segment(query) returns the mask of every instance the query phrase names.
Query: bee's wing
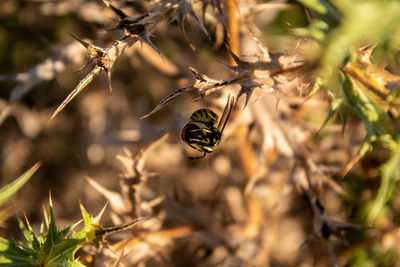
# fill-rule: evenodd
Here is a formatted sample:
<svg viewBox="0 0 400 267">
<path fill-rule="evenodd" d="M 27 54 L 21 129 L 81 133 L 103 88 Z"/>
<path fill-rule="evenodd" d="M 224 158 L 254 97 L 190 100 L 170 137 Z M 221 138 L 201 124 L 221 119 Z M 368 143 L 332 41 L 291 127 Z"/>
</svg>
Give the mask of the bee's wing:
<svg viewBox="0 0 400 267">
<path fill-rule="evenodd" d="M 234 104 L 234 96 L 231 96 L 229 93 L 227 103 L 223 111 L 223 113 L 221 117 L 221 119 L 218 125 L 218 129 L 222 135 L 224 129 L 231 114 L 232 109 Z"/>
</svg>

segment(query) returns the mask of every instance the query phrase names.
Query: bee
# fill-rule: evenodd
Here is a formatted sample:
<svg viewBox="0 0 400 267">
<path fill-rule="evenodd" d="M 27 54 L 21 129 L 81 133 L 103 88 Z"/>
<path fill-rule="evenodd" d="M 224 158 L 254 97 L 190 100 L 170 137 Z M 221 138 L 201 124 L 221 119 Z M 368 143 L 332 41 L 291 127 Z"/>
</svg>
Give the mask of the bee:
<svg viewBox="0 0 400 267">
<path fill-rule="evenodd" d="M 185 142 L 191 147 L 198 151 L 203 152 L 203 155 L 198 157 L 189 157 L 189 159 L 199 159 L 205 157 L 207 153 L 212 153 L 214 149 L 219 143 L 221 139 L 223 131 L 226 125 L 231 113 L 233 107 L 234 101 L 234 97 L 229 95 L 227 103 L 225 107 L 220 121 L 219 122 L 217 127 L 214 126 L 218 121 L 218 115 L 214 112 L 208 108 L 200 109 L 194 112 L 191 116 L 189 121 L 183 128 L 181 134 L 181 139 Z"/>
</svg>

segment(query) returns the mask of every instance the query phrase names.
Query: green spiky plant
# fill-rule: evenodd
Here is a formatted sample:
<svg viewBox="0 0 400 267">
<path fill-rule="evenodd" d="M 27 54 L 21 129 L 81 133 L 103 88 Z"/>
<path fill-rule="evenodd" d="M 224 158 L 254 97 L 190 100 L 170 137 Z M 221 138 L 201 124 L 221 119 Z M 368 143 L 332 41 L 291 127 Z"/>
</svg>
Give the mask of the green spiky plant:
<svg viewBox="0 0 400 267">
<path fill-rule="evenodd" d="M 12 196 L 28 181 L 39 168 L 41 164 L 42 163 L 38 162 L 27 171 L 17 178 L 17 179 L 0 189 L 0 206 L 1 206 Z M 8 210 L 6 209 L 1 208 L 0 211 L 0 223 L 2 223 L 8 216 Z"/>
<path fill-rule="evenodd" d="M 309 26 L 302 28 L 295 28 L 294 34 L 314 39 L 319 45 L 319 53 L 315 68 L 310 71 L 316 79 L 309 83 L 314 84 L 310 97 L 323 87 L 332 99 L 332 107 L 327 117 L 327 121 L 336 114 L 341 113 L 344 125 L 350 113 L 355 116 L 364 124 L 367 133 L 358 154 L 345 168 L 344 175 L 368 152 L 372 152 L 377 148 L 385 148 L 387 155 L 378 168 L 380 174 L 381 184 L 372 203 L 367 206 L 363 223 L 371 225 L 383 217 L 387 203 L 391 200 L 396 183 L 400 176 L 400 144 L 398 111 L 398 90 L 400 86 L 399 77 L 382 67 L 382 63 L 374 59 L 374 53 L 385 52 L 382 59 L 394 64 L 392 59 L 398 57 L 399 41 L 392 37 L 398 35 L 400 28 L 398 17 L 400 5 L 397 1 L 352 1 L 298 0 L 306 8 L 309 19 Z M 202 23 L 194 15 L 190 2 L 178 1 L 174 7 L 167 1 L 162 1 L 144 14 L 136 18 L 130 17 L 105 0 L 103 1 L 119 18 L 118 28 L 124 33 L 122 38 L 107 48 L 99 47 L 75 37 L 87 50 L 91 61 L 95 63 L 95 67 L 77 86 L 54 113 L 52 118 L 58 114 L 93 78 L 103 71 L 107 74 L 108 84 L 111 92 L 111 70 L 117 58 L 136 41 L 147 43 L 159 56 L 161 54 L 149 38 L 155 27 L 171 13 L 183 29 L 186 16 L 191 15 L 208 37 L 208 33 Z M 281 61 L 285 56 L 275 56 L 264 51 L 264 55 L 255 63 L 246 62 L 228 48 L 228 50 L 237 65 L 228 67 L 236 73 L 233 79 L 215 80 L 189 66 L 195 80 L 193 84 L 176 90 L 168 96 L 152 111 L 148 115 L 153 113 L 184 93 L 191 92 L 202 96 L 227 85 L 236 84 L 241 87 L 238 97 L 245 94 L 247 103 L 252 96 L 253 89 L 265 85 L 277 86 L 289 82 L 280 75 L 286 71 L 294 71 L 303 67 L 303 61 L 295 59 L 285 60 L 289 64 L 276 66 L 268 63 Z M 71 232 L 70 238 L 75 237 L 77 244 L 65 243 L 65 249 L 72 252 L 64 260 L 73 260 L 75 249 L 82 245 L 83 236 L 94 242 L 98 239 L 95 231 L 84 232 L 82 228 L 78 233 L 71 228 L 67 232 Z M 44 247 L 50 231 L 50 221 L 47 235 L 42 237 Z M 27 229 L 24 225 L 23 230 L 32 236 L 29 224 Z M 66 233 L 59 238 L 64 242 L 67 238 Z M 35 238 L 39 244 L 39 236 Z M 210 3 L 204 0 L 204 5 Z M 261 69 L 263 75 L 258 75 Z M 89 226 L 91 220 L 86 220 Z"/>
<path fill-rule="evenodd" d="M 140 218 L 124 225 L 110 228 L 103 228 L 100 224 L 100 220 L 106 207 L 106 205 L 95 219 L 88 213 L 82 204 L 80 204 L 82 216 L 82 220 L 62 230 L 57 229 L 53 208 L 52 200 L 50 195 L 49 216 L 45 215 L 45 224 L 42 224 L 38 235 L 35 234 L 27 218 L 25 218 L 26 224 L 18 217 L 19 226 L 25 238 L 25 241 L 19 241 L 2 238 L 0 238 L 0 265 L 15 266 L 41 266 L 45 267 L 60 266 L 84 266 L 75 257 L 76 251 L 89 241 L 99 246 L 100 241 L 108 234 L 130 228 L 144 218 Z M 83 226 L 80 230 L 74 231 L 75 228 L 80 224 L 83 219 Z"/>
<path fill-rule="evenodd" d="M 84 222 L 84 226 L 81 230 L 70 233 L 80 222 L 62 230 L 57 230 L 51 198 L 50 199 L 49 216 L 45 216 L 46 233 L 42 223 L 39 235 L 35 234 L 27 218 L 26 219 L 26 226 L 18 216 L 19 226 L 26 240 L 22 241 L 10 240 L 3 238 L 0 239 L 0 263 L 12 266 L 82 266 L 74 257 L 76 251 L 88 240 L 93 240 L 96 236 L 95 232 L 99 227 L 91 217 L 87 213 L 83 208 L 82 213 Z M 71 235 L 67 237 L 68 233 Z"/>
<path fill-rule="evenodd" d="M 315 1 L 307 0 L 300 1 L 308 9 L 312 22 L 309 27 L 297 29 L 297 34 L 311 37 L 319 42 L 321 46 L 321 53 L 316 71 L 317 77 L 312 95 L 322 87 L 329 91 L 332 101 L 331 110 L 327 117 L 326 122 L 336 114 L 340 114 L 345 125 L 349 114 L 355 115 L 362 121 L 366 129 L 367 133 L 358 154 L 346 167 L 343 173 L 345 175 L 367 152 L 371 152 L 376 148 L 385 148 L 388 152 L 388 159 L 379 168 L 381 176 L 381 183 L 375 199 L 367 208 L 365 218 L 370 225 L 375 223 L 384 210 L 384 206 L 391 198 L 396 183 L 400 176 L 400 148 L 400 136 L 398 132 L 399 123 L 398 110 L 400 82 L 400 77 L 388 71 L 380 61 L 386 64 L 393 63 L 398 53 L 399 40 L 395 37 L 400 31 L 400 22 L 396 19 L 400 10 L 400 3 L 396 1 L 338 1 L 334 2 L 322 0 Z M 385 53 L 378 54 L 386 47 Z"/>
</svg>

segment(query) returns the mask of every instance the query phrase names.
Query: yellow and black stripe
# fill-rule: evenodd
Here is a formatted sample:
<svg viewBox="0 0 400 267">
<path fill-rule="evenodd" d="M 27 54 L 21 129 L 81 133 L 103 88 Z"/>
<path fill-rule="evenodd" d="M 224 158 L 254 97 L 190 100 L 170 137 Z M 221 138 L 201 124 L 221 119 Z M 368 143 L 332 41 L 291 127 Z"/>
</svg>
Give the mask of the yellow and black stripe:
<svg viewBox="0 0 400 267">
<path fill-rule="evenodd" d="M 218 115 L 216 113 L 209 109 L 199 109 L 192 114 L 190 118 L 190 121 L 195 122 L 203 123 L 207 125 L 208 126 L 212 126 L 217 123 L 218 119 Z"/>
</svg>

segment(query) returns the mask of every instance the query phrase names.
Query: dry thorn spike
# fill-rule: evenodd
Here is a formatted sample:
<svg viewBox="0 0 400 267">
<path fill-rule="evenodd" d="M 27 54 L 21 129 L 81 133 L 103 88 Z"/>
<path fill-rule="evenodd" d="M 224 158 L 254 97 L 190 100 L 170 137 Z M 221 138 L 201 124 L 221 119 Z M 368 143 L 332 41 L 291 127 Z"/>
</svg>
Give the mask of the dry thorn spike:
<svg viewBox="0 0 400 267">
<path fill-rule="evenodd" d="M 97 66 L 82 80 L 81 80 L 77 87 L 70 93 L 67 97 L 59 106 L 54 112 L 51 117 L 48 121 L 48 123 L 60 112 L 61 112 L 68 103 L 77 95 L 93 80 L 94 76 L 100 73 L 101 69 L 101 68 Z"/>
<path fill-rule="evenodd" d="M 109 0 L 103 0 L 103 2 L 108 8 L 111 4 Z"/>
<path fill-rule="evenodd" d="M 119 256 L 118 257 L 117 261 L 115 262 L 114 267 L 118 267 L 121 266 L 121 263 L 124 258 L 125 254 L 124 255 L 125 251 L 125 248 L 123 247 L 121 252 Z"/>
<path fill-rule="evenodd" d="M 29 222 L 28 218 L 25 212 L 24 211 L 24 216 L 26 223 L 29 228 L 31 228 L 31 226 Z"/>
<path fill-rule="evenodd" d="M 107 203 L 110 203 L 111 206 L 114 211 L 121 212 L 126 212 L 124 205 L 120 204 L 123 202 L 122 198 L 120 194 L 113 191 L 109 190 L 98 183 L 94 180 L 87 176 L 85 176 L 85 178 L 89 185 L 92 187 L 103 196 L 107 199 Z"/>
<path fill-rule="evenodd" d="M 84 47 L 88 49 L 90 45 L 88 42 L 84 41 L 81 39 L 77 37 L 71 33 L 68 32 L 69 35 L 84 46 Z"/>
<path fill-rule="evenodd" d="M 141 48 L 143 51 L 143 43 L 145 43 L 153 49 L 161 58 L 166 65 L 166 61 L 164 57 L 158 50 L 155 45 L 151 42 L 150 37 L 151 34 L 146 31 L 144 31 L 137 36 L 139 36 L 139 40 L 141 44 Z"/>
<path fill-rule="evenodd" d="M 99 224 L 102 216 L 103 216 L 104 213 L 106 208 L 107 208 L 108 204 L 108 200 L 102 209 L 99 213 L 94 219 L 93 221 L 95 224 Z"/>
<path fill-rule="evenodd" d="M 261 44 L 258 38 L 248 29 L 249 32 L 253 39 L 256 43 L 258 47 L 262 52 L 263 53 L 263 57 L 262 59 L 268 62 L 272 61 L 271 60 L 268 50 L 269 49 L 264 48 Z"/>
<path fill-rule="evenodd" d="M 106 235 L 117 232 L 123 231 L 131 228 L 137 224 L 143 221 L 150 219 L 153 216 L 144 216 L 133 220 L 132 221 L 125 224 L 111 227 L 105 228 L 98 232 L 97 235 Z"/>
<path fill-rule="evenodd" d="M 51 192 L 49 189 L 49 206 L 52 207 L 53 207 L 52 196 L 51 197 Z"/>
<path fill-rule="evenodd" d="M 49 223 L 49 219 L 46 208 L 43 204 L 42 206 L 43 212 L 44 217 L 43 215 L 45 221 L 45 225 L 48 225 Z M 42 223 L 41 227 L 43 226 L 44 228 L 43 224 L 43 220 Z"/>
<path fill-rule="evenodd" d="M 73 38 L 80 43 L 86 48 L 90 58 L 90 60 L 92 60 L 96 58 L 102 57 L 106 54 L 106 50 L 102 48 L 89 43 L 77 37 L 70 33 L 67 33 Z"/>
<path fill-rule="evenodd" d="M 111 76 L 111 71 L 109 69 L 105 68 L 104 67 L 105 74 L 106 72 L 108 86 L 109 88 L 110 93 L 112 93 L 112 89 Z"/>
<path fill-rule="evenodd" d="M 158 111 L 164 107 L 170 102 L 185 92 L 190 91 L 192 90 L 192 86 L 187 86 L 189 87 L 180 88 L 175 90 L 166 97 L 151 111 L 147 114 L 144 115 L 139 118 L 142 119 L 143 119 L 153 114 Z"/>
<path fill-rule="evenodd" d="M 84 69 L 90 65 L 91 65 L 92 61 L 91 63 L 91 60 L 88 60 L 85 64 L 81 66 L 78 70 L 74 71 L 74 73 L 76 73 L 80 72 Z"/>
<path fill-rule="evenodd" d="M 120 19 L 122 20 L 128 17 L 128 15 L 127 15 L 121 10 L 117 8 L 110 4 L 107 6 L 110 7 L 115 14 L 119 16 Z"/>
<path fill-rule="evenodd" d="M 149 156 L 157 146 L 166 141 L 169 136 L 169 134 L 167 133 L 165 134 L 157 140 L 153 142 L 149 145 L 142 149 L 141 150 L 136 156 L 135 158 L 135 162 L 134 166 L 136 170 L 136 171 L 141 172 L 145 169 L 144 168 L 145 163 Z"/>
<path fill-rule="evenodd" d="M 237 65 L 238 67 L 239 65 L 240 67 L 241 63 L 244 63 L 231 49 L 228 44 L 225 44 L 225 46 L 228 51 L 228 52 L 233 59 Z"/>
<path fill-rule="evenodd" d="M 107 81 L 110 92 L 112 93 L 111 76 L 110 69 L 117 58 L 109 58 L 104 56 L 109 56 L 108 53 L 113 50 L 108 49 L 106 50 L 96 46 L 92 45 L 69 33 L 72 37 L 83 45 L 88 51 L 89 57 L 91 62 L 93 59 L 96 65 L 92 71 L 82 80 L 80 81 L 78 85 L 67 97 L 56 110 L 48 121 L 49 122 L 78 94 L 92 81 L 95 76 L 99 74 L 101 70 L 105 71 L 107 77 Z M 118 46 L 118 42 L 111 47 L 113 48 Z"/>
</svg>

